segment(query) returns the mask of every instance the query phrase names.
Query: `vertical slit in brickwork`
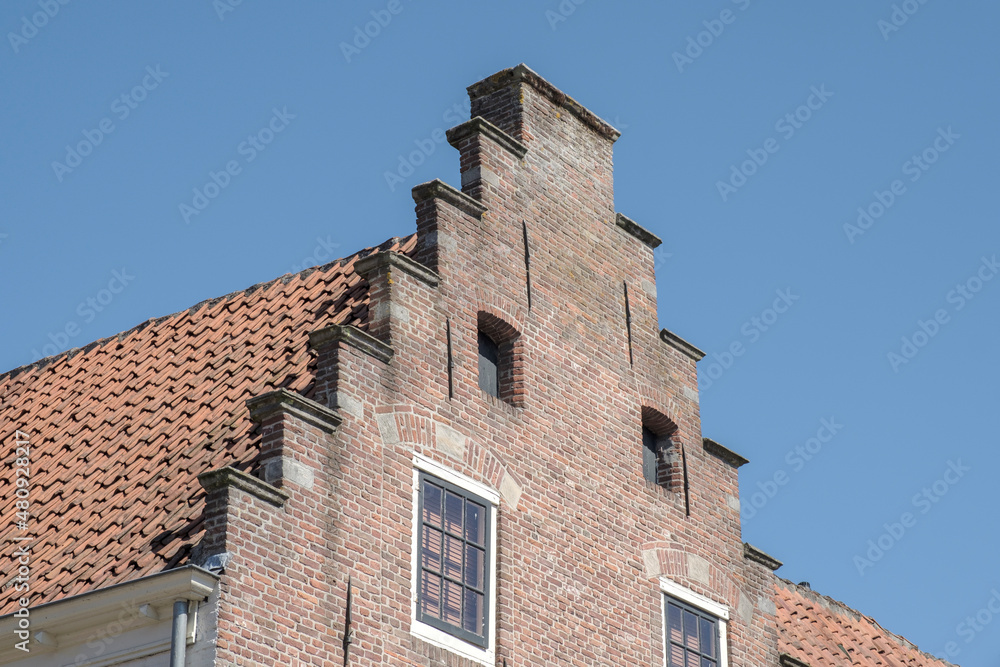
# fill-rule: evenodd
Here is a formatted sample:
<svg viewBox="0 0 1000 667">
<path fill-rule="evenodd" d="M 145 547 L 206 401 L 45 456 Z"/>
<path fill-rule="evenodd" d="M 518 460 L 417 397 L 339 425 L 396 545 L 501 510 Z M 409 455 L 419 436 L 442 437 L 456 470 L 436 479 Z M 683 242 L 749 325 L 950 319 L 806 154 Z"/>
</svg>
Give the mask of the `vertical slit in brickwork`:
<svg viewBox="0 0 1000 667">
<path fill-rule="evenodd" d="M 448 398 L 453 399 L 453 369 L 454 365 L 453 356 L 452 339 L 450 323 L 450 318 L 446 318 L 446 333 L 447 355 Z"/>
<path fill-rule="evenodd" d="M 526 282 L 527 304 L 528 309 L 531 310 L 531 287 L 530 264 L 530 251 L 529 246 L 528 231 L 526 226 L 526 222 L 522 220 L 525 268 L 526 274 Z"/>
<path fill-rule="evenodd" d="M 625 313 L 629 358 L 630 365 L 634 365 L 632 342 L 632 333 L 631 328 L 632 320 L 631 316 L 627 281 L 624 282 Z"/>
<path fill-rule="evenodd" d="M 344 655 L 344 666 L 347 667 L 349 663 L 349 655 L 350 645 L 353 641 L 352 615 L 352 581 L 349 575 L 347 587 L 345 622 L 343 645 Z"/>
<path fill-rule="evenodd" d="M 683 474 L 683 480 L 685 503 L 685 508 L 686 516 L 690 517 L 690 499 L 689 490 L 688 469 L 686 461 L 686 452 L 681 444 L 681 454 Z"/>
</svg>

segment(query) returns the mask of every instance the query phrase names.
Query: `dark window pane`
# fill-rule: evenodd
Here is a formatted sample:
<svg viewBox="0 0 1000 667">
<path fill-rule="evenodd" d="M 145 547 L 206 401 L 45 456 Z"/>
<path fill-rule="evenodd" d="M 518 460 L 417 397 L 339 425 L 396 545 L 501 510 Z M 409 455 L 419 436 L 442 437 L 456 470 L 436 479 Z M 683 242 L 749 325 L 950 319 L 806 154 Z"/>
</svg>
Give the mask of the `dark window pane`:
<svg viewBox="0 0 1000 667">
<path fill-rule="evenodd" d="M 483 586 L 483 571 L 485 556 L 484 551 L 472 545 L 467 545 L 466 550 L 465 573 L 465 584 L 476 589 L 482 590 Z"/>
<path fill-rule="evenodd" d="M 422 485 L 423 521 L 440 528 L 442 524 L 442 514 L 441 510 L 442 498 L 442 489 L 425 480 Z"/>
<path fill-rule="evenodd" d="M 499 375 L 498 371 L 499 357 L 499 349 L 497 345 L 491 338 L 479 330 L 478 335 L 479 357 L 479 387 L 493 396 L 499 396 Z"/>
<path fill-rule="evenodd" d="M 718 667 L 719 657 L 719 622 L 717 618 L 685 603 L 669 598 L 665 598 L 666 615 L 667 655 L 667 667 Z"/>
<path fill-rule="evenodd" d="M 701 617 L 700 622 L 700 650 L 703 655 L 710 657 L 716 657 L 715 648 L 716 639 L 715 624 L 711 621 Z"/>
<path fill-rule="evenodd" d="M 445 498 L 445 530 L 456 535 L 461 536 L 463 532 L 464 499 L 460 496 L 448 491 Z"/>
<path fill-rule="evenodd" d="M 421 610 L 423 614 L 437 618 L 441 617 L 440 607 L 441 599 L 441 578 L 434 575 L 423 572 L 421 579 L 421 589 L 420 602 Z"/>
<path fill-rule="evenodd" d="M 681 613 L 681 609 L 675 605 L 671 604 L 668 607 L 668 638 L 670 641 L 678 644 L 683 642 Z"/>
<path fill-rule="evenodd" d="M 490 508 L 483 500 L 450 483 L 420 474 L 422 520 L 418 526 L 420 543 L 419 604 L 420 619 L 437 628 L 478 645 L 485 646 L 487 641 L 486 617 L 488 613 L 487 589 L 489 584 L 487 537 Z"/>
<path fill-rule="evenodd" d="M 474 543 L 483 546 L 485 545 L 485 520 L 486 512 L 485 508 L 478 504 L 471 501 L 466 501 L 466 533 L 465 538 Z"/>
<path fill-rule="evenodd" d="M 684 618 L 684 644 L 686 648 L 695 651 L 699 650 L 697 618 L 693 613 L 685 610 L 683 614 Z"/>
<path fill-rule="evenodd" d="M 463 545 L 462 541 L 451 536 L 445 536 L 444 567 L 444 575 L 455 580 L 462 581 L 463 571 Z"/>
<path fill-rule="evenodd" d="M 464 629 L 479 635 L 483 635 L 484 623 L 484 597 L 482 594 L 466 589 L 465 598 Z"/>
<path fill-rule="evenodd" d="M 448 623 L 461 628 L 463 589 L 461 585 L 445 580 L 444 585 L 443 607 L 442 612 L 442 619 Z"/>
<path fill-rule="evenodd" d="M 441 532 L 437 530 L 425 526 L 423 530 L 421 554 L 422 554 L 422 567 L 427 568 L 439 573 L 441 572 L 443 542 Z"/>
<path fill-rule="evenodd" d="M 656 483 L 658 475 L 657 435 L 643 426 L 642 432 L 643 440 L 643 473 L 644 479 L 648 482 Z"/>
</svg>

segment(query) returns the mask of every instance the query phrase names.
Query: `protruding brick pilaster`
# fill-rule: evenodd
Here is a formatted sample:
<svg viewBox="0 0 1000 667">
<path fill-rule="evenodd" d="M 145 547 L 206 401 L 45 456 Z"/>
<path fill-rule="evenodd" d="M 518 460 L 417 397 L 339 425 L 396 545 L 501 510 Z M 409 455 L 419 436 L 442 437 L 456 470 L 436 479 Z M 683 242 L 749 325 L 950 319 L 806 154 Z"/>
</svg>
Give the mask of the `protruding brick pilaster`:
<svg viewBox="0 0 1000 667">
<path fill-rule="evenodd" d="M 196 562 L 221 564 L 225 571 L 218 611 L 217 664 L 342 664 L 344 601 L 342 572 L 331 559 L 331 517 L 337 508 L 327 504 L 334 486 L 331 479 L 336 467 L 329 464 L 339 450 L 331 436 L 342 421 L 332 410 L 291 391 L 282 389 L 252 398 L 247 402 L 251 419 L 259 424 L 260 448 L 259 470 L 252 474 L 230 467 L 201 474 L 198 478 L 206 492 L 204 516 L 205 535 L 192 557 Z M 267 619 L 267 632 L 261 633 L 261 619 Z M 310 604 L 303 604 L 303 592 L 307 592 Z"/>
<path fill-rule="evenodd" d="M 411 318 L 410 310 L 425 304 L 414 303 L 410 298 L 412 290 L 408 290 L 403 284 L 407 276 L 431 287 L 437 287 L 439 279 L 436 273 L 422 264 L 404 255 L 394 252 L 379 252 L 357 261 L 355 265 L 355 271 L 370 283 L 368 333 L 373 337 L 392 346 L 394 338 L 402 333 Z"/>
<path fill-rule="evenodd" d="M 359 418 L 363 417 L 363 406 L 360 398 L 367 392 L 372 393 L 364 384 L 365 374 L 355 367 L 359 358 L 370 359 L 372 363 L 384 366 L 391 361 L 394 351 L 390 346 L 357 327 L 342 325 L 333 325 L 309 333 L 310 345 L 317 355 L 316 365 L 315 396 L 319 403 L 340 411 L 340 416 L 350 415 Z M 344 353 L 348 348 L 356 354 Z M 362 364 L 362 368 L 369 369 L 368 364 Z"/>
<path fill-rule="evenodd" d="M 283 488 L 289 483 L 312 490 L 317 470 L 321 464 L 313 450 L 313 443 L 301 441 L 301 425 L 307 424 L 329 434 L 334 433 L 342 421 L 340 416 L 325 406 L 285 389 L 278 390 L 249 399 L 246 404 L 250 411 L 250 419 L 261 425 L 261 475 L 264 480 L 278 488 Z"/>
<path fill-rule="evenodd" d="M 202 564 L 214 556 L 226 554 L 228 562 L 232 537 L 231 524 L 234 518 L 233 512 L 240 504 L 244 494 L 258 499 L 277 508 L 281 507 L 289 497 L 287 493 L 247 473 L 231 467 L 227 467 L 216 470 L 206 471 L 198 476 L 198 480 L 206 492 L 203 516 L 205 535 L 197 547 L 192 560 Z"/>
<path fill-rule="evenodd" d="M 485 119 L 478 116 L 447 131 L 448 142 L 460 151 L 460 168 L 463 192 L 479 201 L 485 202 L 513 195 L 516 188 L 516 171 L 523 166 L 521 162 L 527 152 L 527 147 Z"/>
<path fill-rule="evenodd" d="M 440 275 L 447 277 L 450 266 L 462 259 L 455 254 L 460 239 L 474 238 L 478 235 L 480 223 L 487 210 L 485 206 L 467 194 L 459 191 L 439 180 L 435 180 L 414 187 L 412 193 L 415 203 L 418 244 L 416 260 Z"/>
<path fill-rule="evenodd" d="M 612 144 L 620 137 L 620 132 L 521 63 L 512 69 L 504 70 L 468 87 L 473 118 L 479 116 L 525 146 L 529 152 L 528 167 L 549 177 L 560 178 L 577 176 L 566 171 L 585 166 L 587 173 L 578 175 L 585 180 L 590 180 L 599 195 L 613 202 L 612 165 Z M 586 165 L 578 164 L 578 155 L 564 156 L 565 148 L 571 145 L 587 157 Z"/>
</svg>

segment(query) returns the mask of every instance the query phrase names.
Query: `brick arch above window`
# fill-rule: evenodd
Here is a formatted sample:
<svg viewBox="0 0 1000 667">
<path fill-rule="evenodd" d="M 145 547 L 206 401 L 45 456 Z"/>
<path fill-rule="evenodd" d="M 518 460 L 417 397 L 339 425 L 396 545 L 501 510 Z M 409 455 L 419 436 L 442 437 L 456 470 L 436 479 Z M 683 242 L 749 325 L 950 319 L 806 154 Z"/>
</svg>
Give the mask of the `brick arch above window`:
<svg viewBox="0 0 1000 667">
<path fill-rule="evenodd" d="M 376 408 L 376 423 L 383 443 L 387 446 L 401 446 L 446 465 L 497 491 L 512 511 L 517 509 L 522 495 L 523 481 L 513 471 L 503 458 L 489 447 L 451 425 L 435 420 L 432 416 L 410 409 Z"/>
<path fill-rule="evenodd" d="M 658 410 L 644 404 L 641 409 L 641 420 L 643 436 L 644 475 L 647 480 L 671 491 L 680 492 L 684 490 L 683 451 L 678 427 L 674 421 Z M 651 472 L 648 465 L 653 465 L 655 469 Z M 652 456 L 652 463 L 648 460 Z"/>
<path fill-rule="evenodd" d="M 663 577 L 710 594 L 716 600 L 727 605 L 730 609 L 739 610 L 744 621 L 748 621 L 753 609 L 753 605 L 737 583 L 724 571 L 698 554 L 689 551 L 675 543 L 661 541 L 643 544 L 641 550 L 645 578 L 651 580 Z"/>
<path fill-rule="evenodd" d="M 496 293 L 477 285 L 475 289 L 477 311 L 488 314 L 512 327 L 514 331 L 523 331 L 527 312 L 524 306 Z"/>
<path fill-rule="evenodd" d="M 669 435 L 675 433 L 678 429 L 676 423 L 662 412 L 648 405 L 643 405 L 641 409 L 642 423 L 649 428 L 658 434 Z"/>
<path fill-rule="evenodd" d="M 524 360 L 524 351 L 523 338 L 520 332 L 511 322 L 500 317 L 493 312 L 480 309 L 477 313 L 477 329 L 480 334 L 485 334 L 496 346 L 495 372 L 497 373 L 498 387 L 497 399 L 518 407 L 523 406 L 525 397 Z"/>
</svg>

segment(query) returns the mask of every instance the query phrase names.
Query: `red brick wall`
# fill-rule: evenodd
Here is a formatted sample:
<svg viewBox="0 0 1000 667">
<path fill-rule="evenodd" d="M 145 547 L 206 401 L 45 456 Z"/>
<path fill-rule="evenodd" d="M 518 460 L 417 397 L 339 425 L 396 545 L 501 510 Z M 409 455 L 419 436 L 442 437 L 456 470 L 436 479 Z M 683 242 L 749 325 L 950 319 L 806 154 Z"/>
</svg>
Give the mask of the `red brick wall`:
<svg viewBox="0 0 1000 667">
<path fill-rule="evenodd" d="M 391 263 L 372 269 L 371 333 L 392 346 L 394 356 L 387 365 L 342 342 L 318 353 L 317 374 L 330 379 L 320 394 L 345 420 L 333 436 L 286 424 L 280 435 L 297 439 L 290 451 L 317 472 L 312 490 L 286 484 L 291 499 L 280 509 L 246 496 L 230 501 L 227 544 L 239 555 L 227 575 L 220 619 L 220 664 L 258 664 L 238 656 L 285 650 L 297 636 L 294 657 L 306 664 L 341 664 L 347 577 L 354 584 L 352 665 L 471 665 L 410 635 L 413 454 L 417 452 L 500 491 L 496 655 L 508 665 L 663 665 L 660 573 L 730 608 L 730 665 L 777 665 L 773 617 L 768 614 L 770 572 L 744 559 L 740 536 L 736 469 L 702 449 L 695 361 L 659 339 L 652 249 L 615 224 L 612 166 L 613 131 L 542 80 L 506 74 L 474 86 L 472 109 L 528 148 L 523 159 L 497 139 L 477 133 L 456 140 L 467 194 L 487 209 L 482 215 L 456 195 L 421 195 L 417 204 L 418 259 L 438 271 L 438 285 Z M 486 395 L 478 388 L 476 331 L 479 312 L 487 312 L 516 328 L 522 369 L 519 406 Z M 673 440 L 686 456 L 691 514 L 686 516 L 683 485 L 655 486 L 642 481 L 642 407 L 655 409 L 678 426 Z M 531 257 L 531 309 L 527 300 L 522 223 L 527 224 Z M 449 399 L 445 318 L 451 319 L 454 396 Z M 629 363 L 623 284 L 629 284 L 634 363 Z M 297 664 L 285 654 L 273 664 Z"/>
</svg>

